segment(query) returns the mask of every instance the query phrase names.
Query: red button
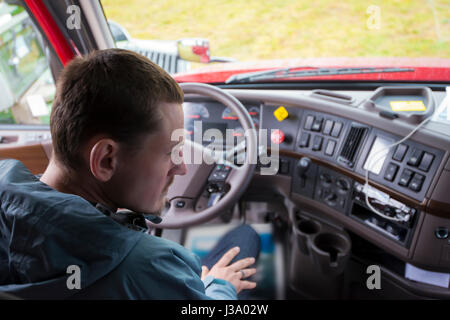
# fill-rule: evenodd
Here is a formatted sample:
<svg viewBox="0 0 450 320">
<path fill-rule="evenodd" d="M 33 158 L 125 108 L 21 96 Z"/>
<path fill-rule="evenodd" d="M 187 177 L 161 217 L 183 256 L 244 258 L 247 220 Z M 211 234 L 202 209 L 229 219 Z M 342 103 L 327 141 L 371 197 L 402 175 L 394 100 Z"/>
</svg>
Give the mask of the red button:
<svg viewBox="0 0 450 320">
<path fill-rule="evenodd" d="M 271 136 L 271 141 L 276 144 L 280 144 L 281 143 L 285 140 L 285 136 L 282 130 L 277 129 L 277 130 L 272 131 Z"/>
</svg>

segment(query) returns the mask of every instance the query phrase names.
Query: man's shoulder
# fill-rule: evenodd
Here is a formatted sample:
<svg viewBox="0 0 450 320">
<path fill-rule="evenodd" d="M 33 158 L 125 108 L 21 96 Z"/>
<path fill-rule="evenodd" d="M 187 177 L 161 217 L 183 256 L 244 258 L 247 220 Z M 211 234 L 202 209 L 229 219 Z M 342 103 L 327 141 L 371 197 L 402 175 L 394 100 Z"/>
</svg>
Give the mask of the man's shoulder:
<svg viewBox="0 0 450 320">
<path fill-rule="evenodd" d="M 0 195 L 2 201 L 11 202 L 15 202 L 28 205 L 35 204 L 30 200 L 35 200 L 35 202 L 44 202 L 50 198 L 53 200 L 52 203 L 70 198 L 74 198 L 76 196 L 57 192 L 39 180 L 39 178 L 31 173 L 22 162 L 12 159 L 5 160 L 0 160 Z"/>
<path fill-rule="evenodd" d="M 0 161 L 0 187 L 3 187 L 11 183 L 20 182 L 27 182 L 33 179 L 29 178 L 34 177 L 25 166 L 22 162 L 14 159 L 4 159 Z"/>
</svg>

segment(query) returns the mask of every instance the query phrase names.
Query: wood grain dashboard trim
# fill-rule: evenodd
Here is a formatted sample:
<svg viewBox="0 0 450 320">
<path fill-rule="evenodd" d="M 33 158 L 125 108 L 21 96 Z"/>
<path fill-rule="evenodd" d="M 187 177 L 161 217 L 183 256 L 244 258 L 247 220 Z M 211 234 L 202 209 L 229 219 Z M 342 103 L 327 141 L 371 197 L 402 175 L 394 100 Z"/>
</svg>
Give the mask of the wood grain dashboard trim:
<svg viewBox="0 0 450 320">
<path fill-rule="evenodd" d="M 16 159 L 20 161 L 34 174 L 40 174 L 44 172 L 47 167 L 49 160 L 45 151 L 41 144 L 32 144 L 18 147 L 6 148 L 0 148 L 0 159 Z"/>
<path fill-rule="evenodd" d="M 385 186 L 374 181 L 370 181 L 370 185 L 389 195 L 399 201 L 407 205 L 430 214 L 446 218 L 450 218 L 450 207 L 448 204 L 426 198 L 421 202 L 411 198 L 395 190 L 390 189 Z M 347 169 L 340 167 L 308 154 L 303 154 L 287 150 L 280 149 L 279 154 L 283 156 L 299 159 L 303 157 L 308 157 L 315 163 L 333 170 L 341 174 L 343 174 L 354 180 L 364 184 L 365 182 L 363 177 Z M 270 153 L 270 148 L 267 149 Z"/>
</svg>

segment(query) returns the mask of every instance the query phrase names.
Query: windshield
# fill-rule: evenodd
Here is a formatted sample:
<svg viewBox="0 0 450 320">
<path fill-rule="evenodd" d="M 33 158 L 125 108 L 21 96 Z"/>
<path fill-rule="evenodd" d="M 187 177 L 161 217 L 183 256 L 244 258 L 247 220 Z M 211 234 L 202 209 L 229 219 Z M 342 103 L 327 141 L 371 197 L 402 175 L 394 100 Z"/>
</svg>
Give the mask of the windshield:
<svg viewBox="0 0 450 320">
<path fill-rule="evenodd" d="M 211 57 L 229 58 L 236 63 L 215 63 L 207 65 L 207 70 L 228 70 L 227 77 L 237 73 L 287 67 L 376 67 L 413 68 L 415 71 L 357 75 L 352 74 L 330 75 L 329 79 L 432 81 L 447 82 L 449 77 L 450 57 L 450 3 L 444 0 L 432 1 L 343 1 L 323 0 L 317 1 L 279 0 L 263 1 L 259 0 L 229 1 L 212 0 L 207 2 L 189 1 L 130 1 L 102 0 L 106 17 L 120 24 L 130 35 L 132 40 L 203 38 L 209 40 Z M 205 65 L 194 63 L 189 66 L 196 72 Z M 304 79 L 292 77 L 291 81 Z"/>
<path fill-rule="evenodd" d="M 48 124 L 50 109 L 54 94 L 54 83 L 43 48 L 43 40 L 26 11 L 20 6 L 8 4 L 0 0 L 0 124 Z"/>
</svg>

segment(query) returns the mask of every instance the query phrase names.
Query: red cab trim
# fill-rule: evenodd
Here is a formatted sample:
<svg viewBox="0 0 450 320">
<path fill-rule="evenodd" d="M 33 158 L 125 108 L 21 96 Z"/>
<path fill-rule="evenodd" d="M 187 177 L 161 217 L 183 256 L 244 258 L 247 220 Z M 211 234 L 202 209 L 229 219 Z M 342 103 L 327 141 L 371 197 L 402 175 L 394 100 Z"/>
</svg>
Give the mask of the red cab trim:
<svg viewBox="0 0 450 320">
<path fill-rule="evenodd" d="M 63 65 L 65 65 L 74 57 L 74 53 L 71 48 L 69 44 L 62 33 L 59 29 L 56 23 L 45 6 L 41 0 L 25 0 L 25 2 L 45 34 L 47 38 L 53 47 L 55 51 Z"/>
</svg>

